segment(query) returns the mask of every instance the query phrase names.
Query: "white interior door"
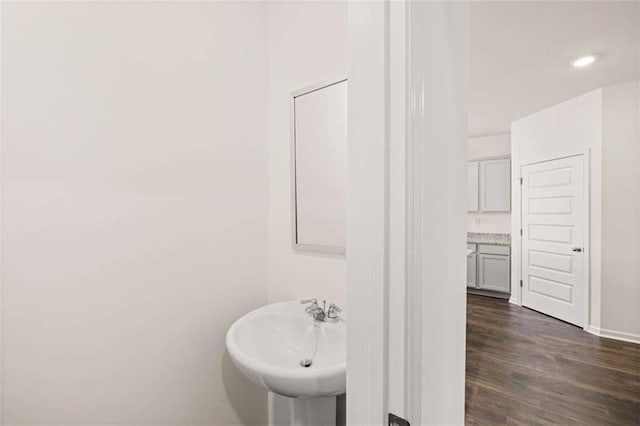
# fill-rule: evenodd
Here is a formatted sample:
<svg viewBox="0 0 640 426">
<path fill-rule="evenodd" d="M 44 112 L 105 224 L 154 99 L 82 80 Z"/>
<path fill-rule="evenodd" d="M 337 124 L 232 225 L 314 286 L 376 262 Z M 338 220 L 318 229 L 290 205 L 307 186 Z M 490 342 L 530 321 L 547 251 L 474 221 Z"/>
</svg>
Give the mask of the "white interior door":
<svg viewBox="0 0 640 426">
<path fill-rule="evenodd" d="M 585 274 L 585 251 L 586 207 L 584 189 L 584 155 L 579 155 L 522 166 L 522 278 L 523 282 L 522 295 L 522 305 L 579 326 L 584 326 L 586 289 Z"/>
</svg>

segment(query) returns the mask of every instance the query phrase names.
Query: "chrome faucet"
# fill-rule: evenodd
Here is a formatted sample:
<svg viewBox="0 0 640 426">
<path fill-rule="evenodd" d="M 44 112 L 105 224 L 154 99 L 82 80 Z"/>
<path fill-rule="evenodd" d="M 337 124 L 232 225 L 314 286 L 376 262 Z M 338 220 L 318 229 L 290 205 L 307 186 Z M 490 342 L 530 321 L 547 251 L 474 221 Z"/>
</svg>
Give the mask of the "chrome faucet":
<svg viewBox="0 0 640 426">
<path fill-rule="evenodd" d="M 305 312 L 312 316 L 314 320 L 322 322 L 326 322 L 333 323 L 338 322 L 340 318 L 338 313 L 342 312 L 341 308 L 336 305 L 331 303 L 327 309 L 326 305 L 326 301 L 323 301 L 323 306 L 321 307 L 318 303 L 317 299 L 306 299 L 301 301 L 302 304 L 310 304 L 305 308 Z"/>
</svg>

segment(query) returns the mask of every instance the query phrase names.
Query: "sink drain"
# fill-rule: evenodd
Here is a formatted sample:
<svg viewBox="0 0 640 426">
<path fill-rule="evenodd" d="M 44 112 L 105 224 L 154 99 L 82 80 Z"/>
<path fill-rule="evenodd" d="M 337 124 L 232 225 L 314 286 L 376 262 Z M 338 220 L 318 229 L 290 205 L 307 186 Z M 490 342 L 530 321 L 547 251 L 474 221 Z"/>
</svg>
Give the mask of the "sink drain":
<svg viewBox="0 0 640 426">
<path fill-rule="evenodd" d="M 313 362 L 313 361 L 309 359 L 305 359 L 301 361 L 300 361 L 299 365 L 305 368 L 307 368 L 311 366 Z"/>
</svg>

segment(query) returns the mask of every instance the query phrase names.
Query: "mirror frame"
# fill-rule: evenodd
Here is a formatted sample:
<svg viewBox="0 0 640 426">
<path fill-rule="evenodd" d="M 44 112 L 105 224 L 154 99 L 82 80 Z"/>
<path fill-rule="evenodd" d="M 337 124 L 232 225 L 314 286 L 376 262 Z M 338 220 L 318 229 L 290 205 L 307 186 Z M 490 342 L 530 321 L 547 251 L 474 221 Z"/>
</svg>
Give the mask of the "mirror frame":
<svg viewBox="0 0 640 426">
<path fill-rule="evenodd" d="M 290 132 L 291 172 L 291 207 L 292 229 L 292 249 L 299 251 L 342 255 L 346 255 L 346 247 L 298 243 L 297 215 L 297 194 L 296 153 L 295 98 L 307 94 L 338 84 L 349 81 L 347 77 L 342 77 L 323 81 L 315 84 L 310 85 L 290 93 Z"/>
</svg>

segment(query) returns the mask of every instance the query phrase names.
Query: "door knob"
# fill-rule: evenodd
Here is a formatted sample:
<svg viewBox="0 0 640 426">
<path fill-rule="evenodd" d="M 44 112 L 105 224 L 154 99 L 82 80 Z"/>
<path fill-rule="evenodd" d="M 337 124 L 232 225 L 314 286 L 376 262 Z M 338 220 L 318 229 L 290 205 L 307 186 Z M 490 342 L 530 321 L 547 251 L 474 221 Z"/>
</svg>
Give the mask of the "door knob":
<svg viewBox="0 0 640 426">
<path fill-rule="evenodd" d="M 582 248 L 576 247 L 575 247 L 571 249 L 573 250 L 571 251 L 576 252 L 582 252 Z"/>
</svg>

